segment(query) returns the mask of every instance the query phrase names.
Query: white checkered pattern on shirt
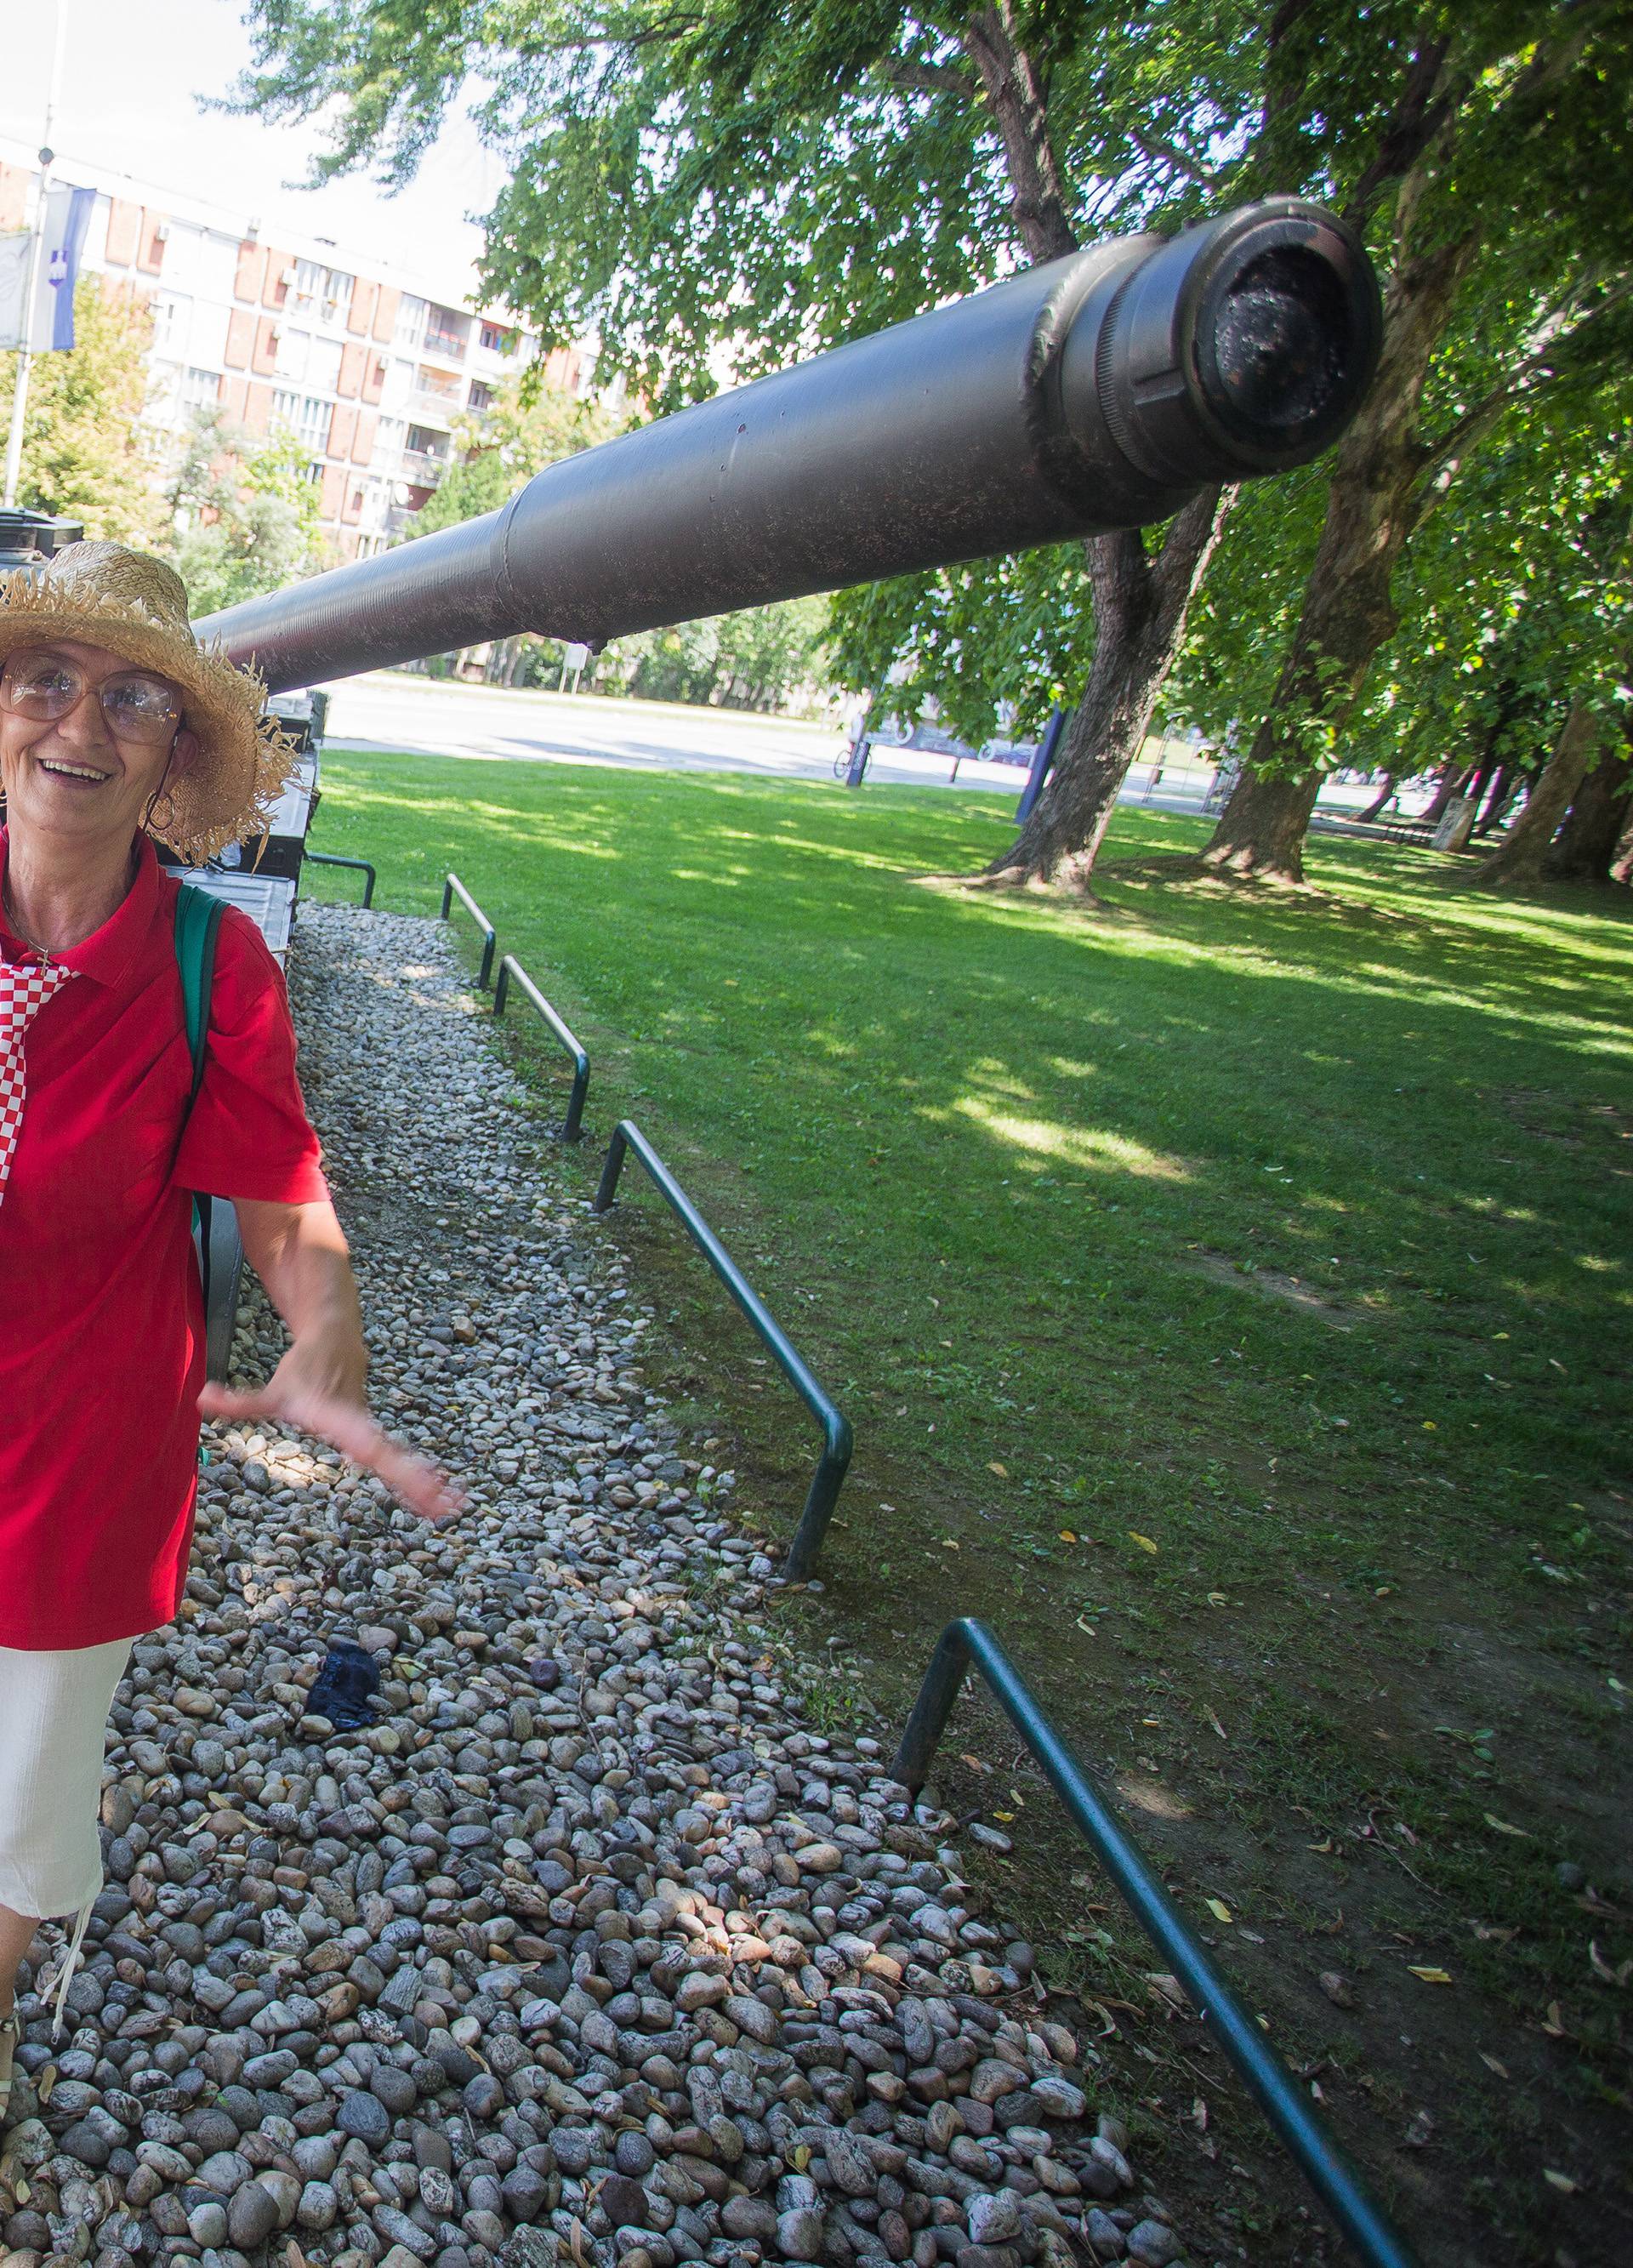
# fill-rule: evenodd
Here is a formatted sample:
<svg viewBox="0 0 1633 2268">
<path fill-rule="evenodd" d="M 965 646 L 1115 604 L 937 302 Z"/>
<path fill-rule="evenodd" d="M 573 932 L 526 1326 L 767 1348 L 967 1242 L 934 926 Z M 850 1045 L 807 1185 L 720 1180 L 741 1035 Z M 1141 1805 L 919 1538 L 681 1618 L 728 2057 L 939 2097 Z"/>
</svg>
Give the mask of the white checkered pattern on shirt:
<svg viewBox="0 0 1633 2268">
<path fill-rule="evenodd" d="M 35 1014 L 77 971 L 55 964 L 0 962 L 0 1203 L 3 1199 L 22 1123 L 26 1097 L 25 1037 Z"/>
</svg>

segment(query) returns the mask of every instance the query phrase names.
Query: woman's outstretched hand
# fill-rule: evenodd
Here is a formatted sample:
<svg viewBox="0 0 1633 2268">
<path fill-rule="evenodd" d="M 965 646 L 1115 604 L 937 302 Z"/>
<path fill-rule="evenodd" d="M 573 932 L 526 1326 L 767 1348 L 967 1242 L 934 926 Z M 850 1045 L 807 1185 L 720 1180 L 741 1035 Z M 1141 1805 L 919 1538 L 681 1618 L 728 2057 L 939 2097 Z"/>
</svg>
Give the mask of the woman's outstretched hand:
<svg viewBox="0 0 1633 2268">
<path fill-rule="evenodd" d="M 388 1436 L 372 1418 L 365 1401 L 368 1359 L 357 1292 L 341 1226 L 327 1200 L 297 1206 L 241 1199 L 234 1202 L 245 1251 L 291 1332 L 291 1343 L 265 1388 L 240 1392 L 210 1382 L 199 1394 L 201 1415 L 235 1422 L 271 1420 L 326 1442 L 349 1460 L 374 1472 L 406 1508 L 430 1522 L 442 1522 L 463 1509 L 464 1498 L 437 1468 Z"/>
<path fill-rule="evenodd" d="M 340 1390 L 322 1373 L 327 1366 L 310 1362 L 298 1345 L 291 1349 L 264 1388 L 237 1391 L 210 1381 L 201 1391 L 198 1406 L 203 1418 L 235 1423 L 275 1421 L 323 1441 L 357 1464 L 373 1471 L 407 1509 L 434 1525 L 451 1519 L 464 1507 L 464 1497 L 438 1468 L 392 1438 L 376 1422 L 360 1395 Z"/>
</svg>

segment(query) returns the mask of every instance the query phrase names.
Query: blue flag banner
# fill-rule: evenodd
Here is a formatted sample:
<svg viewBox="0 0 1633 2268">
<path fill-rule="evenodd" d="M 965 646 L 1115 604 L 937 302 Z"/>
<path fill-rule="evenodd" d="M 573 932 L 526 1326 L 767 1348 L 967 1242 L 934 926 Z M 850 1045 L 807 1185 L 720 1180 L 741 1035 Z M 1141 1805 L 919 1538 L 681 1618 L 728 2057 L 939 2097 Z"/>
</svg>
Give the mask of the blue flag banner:
<svg viewBox="0 0 1633 2268">
<path fill-rule="evenodd" d="M 48 193 L 40 279 L 32 328 L 33 350 L 71 350 L 74 345 L 74 297 L 81 253 L 98 193 L 92 188 L 54 187 Z"/>
</svg>

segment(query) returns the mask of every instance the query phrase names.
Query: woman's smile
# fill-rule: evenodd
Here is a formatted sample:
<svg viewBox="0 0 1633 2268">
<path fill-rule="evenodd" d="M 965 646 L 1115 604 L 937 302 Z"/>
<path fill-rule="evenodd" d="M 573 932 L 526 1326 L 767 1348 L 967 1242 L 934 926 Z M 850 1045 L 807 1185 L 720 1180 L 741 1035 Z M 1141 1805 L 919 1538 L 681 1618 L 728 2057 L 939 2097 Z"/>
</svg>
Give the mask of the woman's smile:
<svg viewBox="0 0 1633 2268">
<path fill-rule="evenodd" d="M 72 783 L 76 787 L 87 788 L 100 785 L 114 776 L 111 771 L 97 769 L 77 760 L 44 756 L 34 759 L 40 769 L 51 775 Z"/>
</svg>

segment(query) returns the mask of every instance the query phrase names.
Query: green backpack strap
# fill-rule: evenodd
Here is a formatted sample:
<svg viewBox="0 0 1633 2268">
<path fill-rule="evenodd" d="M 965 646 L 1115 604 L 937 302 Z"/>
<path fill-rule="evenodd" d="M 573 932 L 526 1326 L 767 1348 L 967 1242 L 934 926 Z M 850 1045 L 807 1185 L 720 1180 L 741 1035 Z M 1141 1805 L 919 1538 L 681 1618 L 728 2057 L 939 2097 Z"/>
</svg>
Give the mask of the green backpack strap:
<svg viewBox="0 0 1633 2268">
<path fill-rule="evenodd" d="M 178 889 L 174 932 L 175 950 L 183 990 L 185 1027 L 193 1066 L 189 1101 L 196 1098 L 203 1077 L 216 947 L 224 903 L 210 893 L 184 885 Z"/>
<path fill-rule="evenodd" d="M 202 890 L 182 884 L 178 892 L 175 912 L 174 945 L 183 993 L 185 1029 L 192 1061 L 189 1110 L 200 1090 L 207 1060 L 207 1042 L 217 936 L 224 908 L 223 901 Z M 192 1209 L 194 1241 L 207 1315 L 210 1300 L 210 1198 L 195 1194 Z M 206 1453 L 200 1449 L 201 1465 Z"/>
</svg>

